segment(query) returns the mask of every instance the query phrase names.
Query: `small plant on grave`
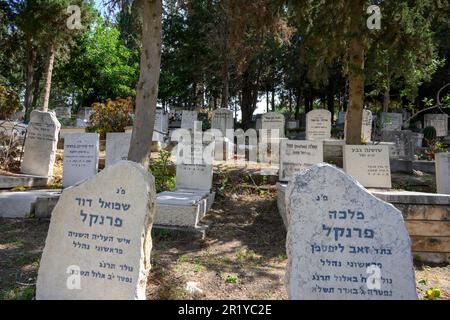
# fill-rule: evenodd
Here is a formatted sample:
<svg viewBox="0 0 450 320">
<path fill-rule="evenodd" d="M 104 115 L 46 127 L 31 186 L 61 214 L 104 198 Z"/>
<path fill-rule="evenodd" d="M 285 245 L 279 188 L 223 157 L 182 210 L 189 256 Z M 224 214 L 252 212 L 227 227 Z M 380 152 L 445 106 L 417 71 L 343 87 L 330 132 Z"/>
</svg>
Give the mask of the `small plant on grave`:
<svg viewBox="0 0 450 320">
<path fill-rule="evenodd" d="M 5 170 L 11 172 L 20 172 L 20 158 L 22 151 L 22 146 L 23 140 L 15 135 L 8 136 L 0 134 L 0 169 Z"/>
<path fill-rule="evenodd" d="M 441 293 L 440 289 L 436 288 L 431 288 L 427 290 L 426 289 L 425 295 L 425 299 L 428 300 L 436 300 L 440 299 L 441 295 Z"/>
<path fill-rule="evenodd" d="M 232 284 L 236 284 L 238 281 L 238 276 L 236 275 L 226 275 L 225 280 L 228 283 Z"/>
<path fill-rule="evenodd" d="M 152 162 L 150 166 L 150 170 L 152 174 L 155 178 L 155 184 L 157 192 L 169 191 L 175 188 L 176 184 L 176 178 L 174 165 L 170 158 L 170 152 L 169 152 L 163 150 L 159 152 L 159 156 L 156 160 Z"/>
<path fill-rule="evenodd" d="M 436 140 L 437 136 L 437 133 L 435 128 L 431 126 L 430 126 L 423 129 L 424 138 L 427 142 L 430 141 Z"/>
<path fill-rule="evenodd" d="M 113 100 L 109 99 L 103 103 L 94 103 L 92 106 L 95 112 L 91 115 L 87 129 L 90 132 L 94 132 L 99 133 L 102 139 L 106 138 L 106 133 L 111 132 L 124 132 L 126 127 L 132 125 L 133 121 L 132 116 L 134 102 L 130 96 L 130 98 Z"/>
</svg>

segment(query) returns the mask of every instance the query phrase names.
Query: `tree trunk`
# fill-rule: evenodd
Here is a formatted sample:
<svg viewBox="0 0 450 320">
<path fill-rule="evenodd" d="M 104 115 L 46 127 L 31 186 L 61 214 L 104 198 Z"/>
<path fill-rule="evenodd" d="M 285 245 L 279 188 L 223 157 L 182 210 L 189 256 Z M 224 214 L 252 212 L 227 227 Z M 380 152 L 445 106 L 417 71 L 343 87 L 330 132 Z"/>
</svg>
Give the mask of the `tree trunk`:
<svg viewBox="0 0 450 320">
<path fill-rule="evenodd" d="M 390 89 L 388 85 L 385 89 L 384 93 L 383 102 L 383 112 L 388 112 L 390 103 Z"/>
<path fill-rule="evenodd" d="M 137 88 L 136 101 L 135 119 L 128 159 L 141 164 L 148 169 L 150 158 L 158 94 L 161 59 L 162 7 L 162 0 L 141 0 L 140 3 L 143 20 L 142 31 L 142 41 L 140 71 L 140 76 Z"/>
<path fill-rule="evenodd" d="M 270 108 L 270 105 L 269 92 L 270 91 L 266 90 L 266 113 L 268 113 Z"/>
<path fill-rule="evenodd" d="M 229 74 L 228 57 L 225 57 L 224 61 L 223 72 L 223 76 L 222 95 L 221 108 L 228 109 L 229 95 Z"/>
<path fill-rule="evenodd" d="M 358 7 L 356 4 L 352 9 L 356 11 L 351 15 L 352 19 L 350 30 L 353 37 L 350 43 L 349 50 L 350 67 L 349 68 L 349 105 L 347 114 L 346 137 L 346 144 L 351 145 L 361 145 L 361 136 L 363 108 L 364 92 L 364 43 L 362 37 L 360 28 L 363 28 L 363 24 L 360 23 L 361 19 L 357 18 L 363 7 L 363 3 L 359 1 L 356 2 L 362 6 Z"/>
<path fill-rule="evenodd" d="M 332 120 L 333 119 L 334 113 L 334 84 L 332 79 L 330 77 L 327 91 L 327 109 L 331 112 L 332 116 Z"/>
<path fill-rule="evenodd" d="M 254 85 L 252 81 L 250 71 L 246 70 L 242 76 L 242 101 L 241 105 L 242 117 L 242 126 L 245 131 L 250 128 L 252 120 L 252 116 L 254 111 L 254 97 L 253 93 L 254 89 Z"/>
<path fill-rule="evenodd" d="M 276 111 L 275 110 L 275 88 L 273 88 L 272 91 L 272 112 Z"/>
<path fill-rule="evenodd" d="M 24 101 L 25 115 L 27 118 L 29 108 L 30 108 L 32 101 L 33 85 L 34 67 L 35 57 L 36 55 L 31 38 L 27 38 L 27 52 L 26 75 L 26 87 Z"/>
<path fill-rule="evenodd" d="M 298 120 L 300 120 L 300 106 L 301 102 L 300 89 L 298 93 L 297 91 L 296 100 L 295 115 L 295 119 Z"/>
<path fill-rule="evenodd" d="M 52 79 L 53 70 L 55 57 L 55 46 L 53 42 L 51 42 L 48 47 L 47 58 L 45 74 L 46 74 L 45 80 L 44 91 L 43 104 L 41 110 L 45 112 L 47 112 L 48 111 L 50 95 Z"/>
</svg>

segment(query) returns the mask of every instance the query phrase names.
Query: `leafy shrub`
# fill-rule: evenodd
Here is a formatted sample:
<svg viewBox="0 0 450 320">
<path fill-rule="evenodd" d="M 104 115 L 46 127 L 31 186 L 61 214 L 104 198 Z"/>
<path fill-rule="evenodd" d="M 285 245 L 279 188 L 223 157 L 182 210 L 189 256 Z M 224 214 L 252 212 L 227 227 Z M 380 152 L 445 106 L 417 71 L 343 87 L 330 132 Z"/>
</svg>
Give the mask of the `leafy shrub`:
<svg viewBox="0 0 450 320">
<path fill-rule="evenodd" d="M 176 182 L 176 175 L 175 177 L 176 170 L 173 163 L 170 160 L 170 153 L 164 150 L 159 152 L 159 158 L 154 161 L 150 166 L 150 170 L 155 178 L 155 182 L 156 192 L 170 191 L 175 188 Z"/>
<path fill-rule="evenodd" d="M 427 141 L 431 141 L 436 139 L 437 135 L 436 129 L 433 127 L 430 126 L 425 128 L 424 129 L 423 131 L 424 137 Z"/>
<path fill-rule="evenodd" d="M 17 112 L 18 112 L 20 108 L 20 104 L 18 95 L 16 93 L 9 90 L 5 87 L 4 86 L 0 86 L 0 119 L 8 119 Z"/>
<path fill-rule="evenodd" d="M 94 108 L 94 113 L 91 115 L 88 127 L 88 132 L 96 132 L 100 134 L 103 139 L 108 132 L 124 132 L 125 127 L 132 125 L 133 98 L 129 97 L 130 98 L 113 100 L 109 99 L 103 103 L 95 103 L 91 106 Z"/>
</svg>

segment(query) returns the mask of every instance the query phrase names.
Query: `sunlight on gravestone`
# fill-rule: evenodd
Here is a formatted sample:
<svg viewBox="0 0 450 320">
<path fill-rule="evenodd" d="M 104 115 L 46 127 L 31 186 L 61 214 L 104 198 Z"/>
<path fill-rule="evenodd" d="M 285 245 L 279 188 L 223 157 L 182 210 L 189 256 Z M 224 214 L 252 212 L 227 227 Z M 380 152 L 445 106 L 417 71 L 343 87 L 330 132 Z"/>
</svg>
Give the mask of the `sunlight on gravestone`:
<svg viewBox="0 0 450 320">
<path fill-rule="evenodd" d="M 286 273 L 286 284 L 290 299 L 362 299 L 417 299 L 411 251 L 411 242 L 400 211 L 391 205 L 373 196 L 353 178 L 337 168 L 327 164 L 319 164 L 297 174 L 288 185 L 286 193 L 288 234 L 287 239 L 287 249 L 288 263 Z"/>
<path fill-rule="evenodd" d="M 121 161 L 83 182 L 65 190 L 53 211 L 45 246 L 38 273 L 36 299 L 74 299 L 78 300 L 95 299 L 112 299 L 116 300 L 145 299 L 145 291 L 148 274 L 150 270 L 150 255 L 152 246 L 151 233 L 155 209 L 155 192 L 154 177 L 140 165 L 132 162 Z"/>
</svg>

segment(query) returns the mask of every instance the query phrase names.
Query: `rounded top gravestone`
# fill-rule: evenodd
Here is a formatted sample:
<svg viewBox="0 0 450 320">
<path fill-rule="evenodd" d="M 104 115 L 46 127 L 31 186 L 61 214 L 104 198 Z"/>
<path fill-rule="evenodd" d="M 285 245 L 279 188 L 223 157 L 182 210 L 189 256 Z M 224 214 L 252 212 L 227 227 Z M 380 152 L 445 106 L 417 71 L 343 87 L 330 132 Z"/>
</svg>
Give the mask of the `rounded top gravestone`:
<svg viewBox="0 0 450 320">
<path fill-rule="evenodd" d="M 339 169 L 327 164 L 318 164 L 297 174 L 287 187 L 286 197 L 288 226 L 287 247 L 288 262 L 286 276 L 288 294 L 291 299 L 417 299 L 411 251 L 411 243 L 400 211 L 391 205 L 378 199 L 372 195 L 354 179 Z"/>
<path fill-rule="evenodd" d="M 152 245 L 151 232 L 154 216 L 155 190 L 154 177 L 138 163 L 122 161 L 83 182 L 72 187 L 65 189 L 53 211 L 45 246 L 39 269 L 36 290 L 36 299 L 96 300 L 101 299 L 125 300 L 136 299 L 145 299 L 146 282 L 150 268 L 150 254 Z"/>
</svg>

